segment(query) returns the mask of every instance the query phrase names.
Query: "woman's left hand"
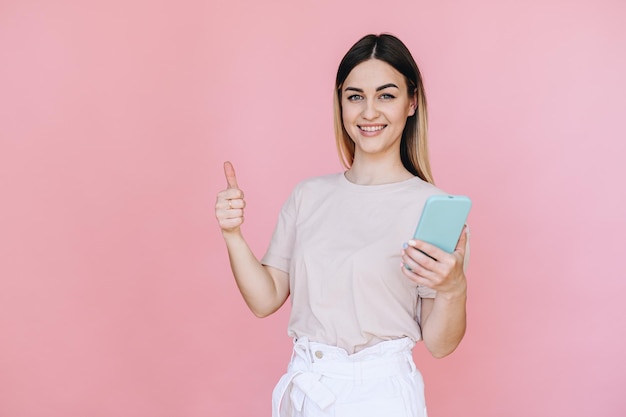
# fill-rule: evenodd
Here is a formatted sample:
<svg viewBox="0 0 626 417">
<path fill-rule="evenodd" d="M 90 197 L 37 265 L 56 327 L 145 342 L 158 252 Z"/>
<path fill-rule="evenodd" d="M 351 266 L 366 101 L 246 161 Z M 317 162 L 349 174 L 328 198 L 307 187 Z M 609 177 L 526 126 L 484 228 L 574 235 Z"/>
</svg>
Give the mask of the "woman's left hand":
<svg viewBox="0 0 626 417">
<path fill-rule="evenodd" d="M 467 238 L 467 226 L 462 232 L 453 253 L 448 253 L 428 243 L 418 240 L 409 240 L 402 252 L 402 272 L 405 276 L 418 284 L 434 289 L 440 294 L 460 295 L 466 293 L 466 280 L 463 268 Z"/>
</svg>

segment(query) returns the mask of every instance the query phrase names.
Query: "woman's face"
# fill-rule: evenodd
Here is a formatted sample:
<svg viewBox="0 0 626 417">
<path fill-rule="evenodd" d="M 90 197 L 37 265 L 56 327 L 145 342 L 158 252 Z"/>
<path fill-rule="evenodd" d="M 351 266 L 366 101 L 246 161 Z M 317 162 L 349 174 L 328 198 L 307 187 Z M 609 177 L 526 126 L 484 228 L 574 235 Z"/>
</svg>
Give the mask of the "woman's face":
<svg viewBox="0 0 626 417">
<path fill-rule="evenodd" d="M 398 158 L 400 142 L 407 118 L 415 113 L 416 103 L 415 96 L 409 97 L 404 76 L 390 65 L 383 61 L 375 59 L 371 59 L 356 66 L 349 74 L 342 86 L 342 118 L 344 126 L 348 134 L 355 143 L 355 159 L 361 158 L 366 155 L 373 156 L 391 155 Z"/>
</svg>

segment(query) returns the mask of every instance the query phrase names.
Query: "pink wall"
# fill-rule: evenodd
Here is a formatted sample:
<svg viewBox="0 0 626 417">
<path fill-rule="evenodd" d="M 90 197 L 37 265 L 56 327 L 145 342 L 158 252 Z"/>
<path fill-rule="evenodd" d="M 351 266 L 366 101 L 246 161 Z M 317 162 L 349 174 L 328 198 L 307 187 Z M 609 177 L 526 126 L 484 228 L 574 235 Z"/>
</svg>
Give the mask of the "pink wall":
<svg viewBox="0 0 626 417">
<path fill-rule="evenodd" d="M 213 214 L 214 194 L 223 187 L 222 160 L 233 160 L 248 201 L 245 233 L 257 255 L 264 252 L 280 205 L 297 180 L 339 170 L 332 137 L 331 92 L 335 69 L 345 50 L 364 33 L 386 31 L 395 33 L 411 47 L 424 73 L 431 112 L 432 159 L 438 184 L 450 192 L 470 194 L 474 200 L 468 334 L 458 352 L 443 360 L 430 359 L 421 344 L 414 353 L 426 379 L 430 413 L 433 417 L 626 416 L 625 316 L 626 180 L 624 110 L 626 106 L 626 3 L 618 0 L 444 1 L 232 1 L 2 1 L 0 13 L 0 417 L 133 417 L 268 416 L 271 388 L 287 364 L 291 342 L 286 335 L 287 308 L 266 320 L 253 319 L 236 291 Z"/>
</svg>

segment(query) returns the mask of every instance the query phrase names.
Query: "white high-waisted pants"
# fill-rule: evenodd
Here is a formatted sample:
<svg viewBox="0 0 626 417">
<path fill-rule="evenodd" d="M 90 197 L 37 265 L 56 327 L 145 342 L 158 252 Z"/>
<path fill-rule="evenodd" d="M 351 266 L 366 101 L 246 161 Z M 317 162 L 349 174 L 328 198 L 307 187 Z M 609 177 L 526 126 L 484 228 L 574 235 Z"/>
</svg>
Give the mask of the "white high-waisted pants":
<svg viewBox="0 0 626 417">
<path fill-rule="evenodd" d="M 306 338 L 300 338 L 294 342 L 293 355 L 286 374 L 280 379 L 273 392 L 272 401 L 272 417 L 427 417 L 424 395 L 424 387 L 422 375 L 416 367 L 412 357 L 414 342 L 407 338 L 382 342 L 353 354 L 348 354 L 344 349 L 319 343 L 311 342 Z"/>
</svg>

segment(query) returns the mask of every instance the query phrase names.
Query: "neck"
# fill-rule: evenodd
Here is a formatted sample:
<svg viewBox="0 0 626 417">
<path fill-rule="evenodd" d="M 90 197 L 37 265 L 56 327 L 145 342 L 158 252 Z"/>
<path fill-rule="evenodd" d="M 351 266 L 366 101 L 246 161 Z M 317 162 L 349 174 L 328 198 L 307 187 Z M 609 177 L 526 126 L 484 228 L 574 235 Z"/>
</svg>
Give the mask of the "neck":
<svg viewBox="0 0 626 417">
<path fill-rule="evenodd" d="M 399 159 L 390 163 L 378 163 L 374 164 L 361 162 L 356 158 L 351 168 L 345 174 L 346 178 L 351 182 L 360 185 L 379 185 L 400 182 L 415 176 L 406 170 Z"/>
</svg>

